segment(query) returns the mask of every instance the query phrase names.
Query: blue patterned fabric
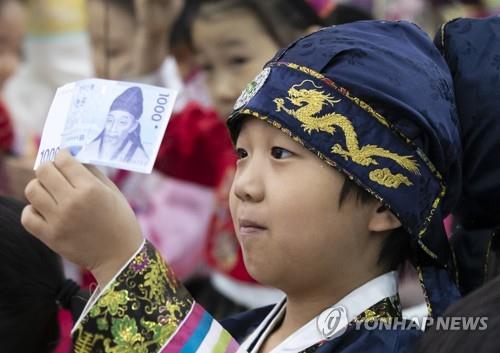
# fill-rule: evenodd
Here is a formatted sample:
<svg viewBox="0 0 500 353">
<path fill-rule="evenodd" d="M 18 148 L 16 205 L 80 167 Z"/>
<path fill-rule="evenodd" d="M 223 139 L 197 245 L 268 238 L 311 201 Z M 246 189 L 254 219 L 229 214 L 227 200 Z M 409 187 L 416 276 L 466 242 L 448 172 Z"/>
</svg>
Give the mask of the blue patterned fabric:
<svg viewBox="0 0 500 353">
<path fill-rule="evenodd" d="M 483 19 L 457 19 L 444 25 L 440 33 L 435 39 L 435 43 L 443 53 L 449 65 L 453 79 L 464 144 L 463 167 L 464 183 L 461 197 L 456 213 L 467 228 L 474 229 L 496 227 L 500 225 L 500 112 L 500 16 Z"/>
<path fill-rule="evenodd" d="M 464 295 L 482 285 L 487 278 L 488 262 L 493 245 L 492 238 L 495 230 L 500 224 L 500 75 L 500 17 L 496 16 L 484 19 L 458 19 L 445 24 L 435 38 L 435 43 L 442 52 L 449 66 L 453 77 L 463 143 L 463 186 L 460 200 L 454 212 L 455 220 L 459 224 L 458 231 L 454 233 L 452 241 L 457 259 L 460 289 Z"/>
</svg>

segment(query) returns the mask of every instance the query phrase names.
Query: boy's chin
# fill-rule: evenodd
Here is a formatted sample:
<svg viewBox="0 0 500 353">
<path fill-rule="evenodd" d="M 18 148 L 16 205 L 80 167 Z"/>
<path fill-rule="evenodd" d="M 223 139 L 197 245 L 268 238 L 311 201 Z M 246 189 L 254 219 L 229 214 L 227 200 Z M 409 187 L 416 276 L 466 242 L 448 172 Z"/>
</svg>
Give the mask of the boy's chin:
<svg viewBox="0 0 500 353">
<path fill-rule="evenodd" d="M 278 277 L 272 269 L 270 264 L 264 264 L 248 263 L 245 261 L 247 271 L 252 278 L 259 283 L 263 285 L 273 287 L 277 287 L 278 283 Z"/>
</svg>

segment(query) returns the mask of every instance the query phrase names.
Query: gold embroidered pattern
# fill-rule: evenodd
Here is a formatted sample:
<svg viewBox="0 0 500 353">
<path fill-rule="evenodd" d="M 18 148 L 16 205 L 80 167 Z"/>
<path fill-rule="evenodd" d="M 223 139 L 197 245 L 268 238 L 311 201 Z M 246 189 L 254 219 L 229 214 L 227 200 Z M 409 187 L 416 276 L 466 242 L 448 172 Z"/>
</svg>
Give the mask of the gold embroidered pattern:
<svg viewBox="0 0 500 353">
<path fill-rule="evenodd" d="M 418 277 L 423 293 L 425 302 L 427 308 L 428 316 L 431 317 L 433 316 L 433 312 L 429 296 L 427 292 L 427 289 L 424 282 L 423 274 L 423 270 L 421 266 L 417 265 L 415 267 Z"/>
<path fill-rule="evenodd" d="M 354 323 L 369 322 L 379 321 L 383 323 L 388 323 L 394 319 L 398 319 L 402 318 L 400 299 L 398 294 L 393 295 L 395 296 L 385 298 L 371 307 L 367 309 L 359 315 L 353 320 Z"/>
<path fill-rule="evenodd" d="M 156 250 L 147 242 L 144 247 L 134 258 L 108 289 L 106 289 L 77 328 L 74 337 L 74 353 L 85 353 L 101 351 L 111 353 L 126 353 L 130 352 L 145 353 L 157 352 L 173 334 L 187 315 L 193 304 L 193 300 L 189 293 L 179 284 Z"/>
<path fill-rule="evenodd" d="M 277 112 L 283 111 L 300 121 L 305 132 L 319 131 L 334 134 L 337 126 L 345 134 L 346 148 L 337 143 L 332 147 L 331 152 L 339 155 L 346 160 L 350 159 L 355 163 L 363 166 L 378 165 L 377 157 L 391 159 L 405 169 L 415 174 L 420 174 L 418 163 L 410 156 L 402 156 L 375 145 L 360 146 L 357 134 L 351 121 L 343 115 L 338 113 L 333 113 L 318 115 L 326 105 L 332 106 L 342 100 L 335 100 L 331 95 L 324 92 L 312 80 L 304 80 L 299 84 L 293 85 L 288 92 L 288 98 L 274 98 Z M 386 187 L 397 188 L 402 184 L 408 186 L 413 185 L 408 178 L 402 174 L 394 174 L 387 168 L 370 171 L 370 179 L 375 182 Z M 293 104 L 297 109 L 290 109 L 285 106 L 285 99 Z M 310 89 L 305 88 L 306 85 L 313 85 Z"/>
<path fill-rule="evenodd" d="M 405 176 L 399 173 L 394 175 L 387 167 L 382 169 L 378 169 L 374 170 L 369 173 L 369 178 L 373 181 L 390 188 L 398 188 L 402 184 L 409 186 L 413 185 L 409 179 Z"/>
<path fill-rule="evenodd" d="M 374 145 L 366 145 L 359 148 L 357 141 L 357 137 L 352 126 L 348 120 L 346 125 L 352 130 L 345 133 L 346 139 L 347 150 L 343 149 L 341 145 L 335 143 L 330 152 L 338 154 L 348 161 L 349 158 L 354 162 L 363 166 L 378 165 L 378 162 L 373 158 L 380 157 L 390 159 L 394 161 L 402 167 L 413 173 L 418 175 L 420 174 L 417 162 L 413 161 L 412 156 L 401 156 L 395 153 Z M 351 134 L 347 133 L 351 131 Z"/>
<path fill-rule="evenodd" d="M 102 340 L 104 337 L 101 335 L 95 335 L 91 333 L 87 332 L 79 333 L 79 338 L 75 343 L 74 348 L 73 348 L 75 353 L 91 353 L 95 344 L 98 340 Z M 81 326 L 78 331 L 82 331 L 82 329 Z"/>
<path fill-rule="evenodd" d="M 334 113 L 321 116 L 314 116 L 320 113 L 324 106 L 328 105 L 332 106 L 341 100 L 335 100 L 330 95 L 315 89 L 301 88 L 308 83 L 319 89 L 320 87 L 316 86 L 312 80 L 305 80 L 297 85 L 293 85 L 288 92 L 288 96 L 286 99 L 299 108 L 295 110 L 289 109 L 285 107 L 285 98 L 274 98 L 277 113 L 282 110 L 301 121 L 304 131 L 310 133 L 313 131 L 323 131 L 332 134 L 335 130 L 333 126 L 336 120 L 344 116 Z"/>
</svg>

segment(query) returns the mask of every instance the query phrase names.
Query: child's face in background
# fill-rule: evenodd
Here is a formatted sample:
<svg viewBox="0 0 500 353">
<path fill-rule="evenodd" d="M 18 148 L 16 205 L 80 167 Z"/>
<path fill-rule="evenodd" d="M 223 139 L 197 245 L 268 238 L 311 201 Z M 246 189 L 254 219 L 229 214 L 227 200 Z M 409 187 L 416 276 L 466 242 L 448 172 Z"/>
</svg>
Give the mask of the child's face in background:
<svg viewBox="0 0 500 353">
<path fill-rule="evenodd" d="M 18 2 L 13 0 L 5 3 L 0 9 L 0 87 L 4 85 L 5 80 L 13 74 L 17 69 L 21 60 L 21 50 L 25 29 L 25 15 L 23 7 Z"/>
<path fill-rule="evenodd" d="M 260 120 L 250 118 L 243 126 L 236 145 L 239 158 L 230 196 L 230 208 L 237 236 L 242 247 L 246 266 L 250 274 L 261 283 L 279 288 L 287 292 L 315 287 L 335 280 L 339 282 L 353 280 L 350 272 L 368 265 L 364 262 L 377 256 L 380 248 L 372 244 L 368 224 L 373 207 L 362 205 L 348 197 L 339 209 L 339 197 L 344 181 L 343 175 L 277 129 Z"/>
<path fill-rule="evenodd" d="M 263 66 L 279 49 L 278 45 L 265 30 L 256 16 L 249 10 L 242 8 L 235 8 L 205 17 L 199 16 L 194 20 L 192 37 L 199 63 L 206 76 L 208 86 L 212 96 L 217 112 L 225 119 L 232 112 L 233 106 L 241 92 L 250 81 L 259 73 Z"/>
<path fill-rule="evenodd" d="M 106 20 L 106 7 L 104 0 L 88 0 L 89 29 L 91 40 L 95 73 L 97 77 L 112 79 L 122 79 L 132 65 L 132 48 L 134 41 L 135 18 L 132 15 L 119 7 L 110 3 L 108 9 L 109 15 Z M 106 39 L 106 21 L 109 21 L 108 24 L 109 31 Z"/>
</svg>

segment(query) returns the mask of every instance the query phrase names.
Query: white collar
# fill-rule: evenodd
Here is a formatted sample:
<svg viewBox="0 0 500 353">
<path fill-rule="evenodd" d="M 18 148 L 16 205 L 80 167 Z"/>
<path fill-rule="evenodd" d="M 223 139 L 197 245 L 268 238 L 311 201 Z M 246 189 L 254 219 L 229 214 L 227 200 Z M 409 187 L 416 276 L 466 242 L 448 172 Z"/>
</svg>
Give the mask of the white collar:
<svg viewBox="0 0 500 353">
<path fill-rule="evenodd" d="M 351 292 L 335 304 L 310 321 L 294 333 L 273 349 L 270 353 L 297 353 L 326 339 L 318 329 L 318 318 L 327 311 L 334 307 L 343 306 L 346 310 L 347 320 L 342 321 L 341 325 L 345 326 L 364 311 L 387 297 L 391 297 L 397 294 L 397 271 L 392 271 L 375 278 L 364 284 Z M 253 353 L 258 352 L 264 341 L 282 319 L 285 313 L 286 301 L 285 297 L 280 303 L 276 304 L 272 310 L 258 327 L 242 344 L 241 349 Z M 254 342 L 256 342 L 252 351 L 248 350 Z M 338 327 L 337 330 L 341 329 L 343 327 Z"/>
</svg>

